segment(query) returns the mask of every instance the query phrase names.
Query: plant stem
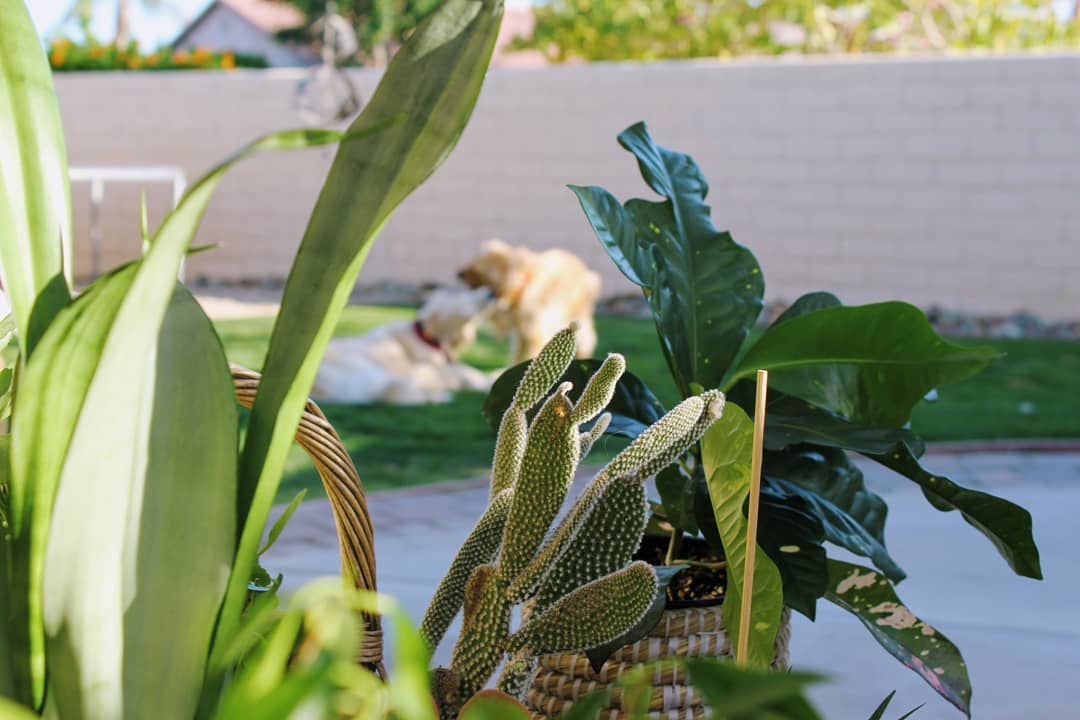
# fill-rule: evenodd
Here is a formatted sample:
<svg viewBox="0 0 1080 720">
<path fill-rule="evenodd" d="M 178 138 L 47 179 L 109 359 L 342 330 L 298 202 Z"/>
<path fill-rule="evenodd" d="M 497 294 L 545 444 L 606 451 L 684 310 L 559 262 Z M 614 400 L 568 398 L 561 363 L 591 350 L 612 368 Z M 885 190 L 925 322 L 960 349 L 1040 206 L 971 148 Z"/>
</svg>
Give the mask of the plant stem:
<svg viewBox="0 0 1080 720">
<path fill-rule="evenodd" d="M 683 533 L 681 529 L 673 526 L 671 532 L 668 546 L 664 561 L 664 565 L 669 565 L 673 564 L 673 558 L 681 548 Z"/>
</svg>

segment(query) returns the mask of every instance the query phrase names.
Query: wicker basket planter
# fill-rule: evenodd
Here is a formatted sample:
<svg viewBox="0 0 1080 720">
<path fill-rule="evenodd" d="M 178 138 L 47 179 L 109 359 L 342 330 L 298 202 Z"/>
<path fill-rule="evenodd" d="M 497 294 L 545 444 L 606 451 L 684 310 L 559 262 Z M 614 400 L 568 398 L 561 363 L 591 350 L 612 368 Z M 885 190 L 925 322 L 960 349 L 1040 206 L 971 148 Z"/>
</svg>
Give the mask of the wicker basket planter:
<svg viewBox="0 0 1080 720">
<path fill-rule="evenodd" d="M 667 610 L 656 626 L 643 639 L 617 650 L 596 673 L 584 653 L 553 654 L 540 657 L 537 671 L 526 697 L 526 703 L 534 720 L 557 717 L 578 699 L 613 682 L 622 674 L 643 663 L 672 657 L 733 656 L 733 649 L 722 620 L 720 605 Z M 674 720 L 705 717 L 705 709 L 677 667 L 659 667 L 654 674 L 648 717 Z M 790 611 L 785 607 L 777 637 L 773 669 L 785 669 L 788 664 L 788 644 L 790 636 Z M 616 689 L 608 709 L 599 715 L 599 720 L 622 720 L 629 716 L 622 711 L 620 694 Z"/>
<path fill-rule="evenodd" d="M 354 464 L 336 432 L 316 404 L 309 400 L 302 416 L 295 439 L 310 457 L 321 479 L 330 502 L 338 537 L 344 573 L 359 589 L 377 590 L 373 528 L 362 484 Z M 380 617 L 373 615 L 363 614 L 364 631 L 356 661 L 385 678 L 386 674 L 383 662 L 383 642 Z M 250 409 L 255 400 L 260 378 L 258 373 L 236 365 L 230 365 L 237 402 Z"/>
</svg>

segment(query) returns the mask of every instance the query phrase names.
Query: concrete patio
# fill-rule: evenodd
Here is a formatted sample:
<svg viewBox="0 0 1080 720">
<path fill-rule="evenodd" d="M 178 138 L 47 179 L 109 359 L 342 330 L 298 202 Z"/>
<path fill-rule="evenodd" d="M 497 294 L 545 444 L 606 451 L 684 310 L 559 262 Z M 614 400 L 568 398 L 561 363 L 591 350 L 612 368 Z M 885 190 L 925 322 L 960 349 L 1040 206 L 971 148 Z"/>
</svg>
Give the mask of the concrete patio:
<svg viewBox="0 0 1080 720">
<path fill-rule="evenodd" d="M 973 679 L 973 717 L 983 720 L 1080 717 L 1071 687 L 1080 677 L 1080 565 L 1076 553 L 1080 504 L 1080 452 L 1027 453 L 1003 452 L 948 454 L 931 451 L 925 465 L 965 486 L 986 490 L 1020 503 L 1032 512 L 1046 580 L 1040 583 L 1014 576 L 989 542 L 955 513 L 940 513 L 930 508 L 915 485 L 869 463 L 861 463 L 869 486 L 889 500 L 887 539 L 892 556 L 910 573 L 898 590 L 906 605 L 949 636 L 963 651 Z M 379 590 L 396 596 L 416 620 L 422 614 L 432 590 L 483 507 L 487 494 L 485 479 L 372 494 L 367 499 L 375 523 Z M 961 715 L 915 676 L 887 655 L 855 619 L 823 600 L 815 624 L 798 615 L 794 623 L 791 654 L 794 667 L 828 672 L 832 681 L 815 689 L 811 695 L 826 718 L 865 719 L 885 694 L 898 690 L 889 717 L 898 716 L 921 702 L 927 704 L 915 717 L 920 720 L 955 719 Z M 316 577 L 338 573 L 339 560 L 329 506 L 324 500 L 304 503 L 264 562 L 272 572 L 284 572 L 288 589 Z M 436 660 L 446 661 L 452 639 L 440 646 Z M 579 489 L 596 468 L 585 468 L 574 485 Z"/>
</svg>

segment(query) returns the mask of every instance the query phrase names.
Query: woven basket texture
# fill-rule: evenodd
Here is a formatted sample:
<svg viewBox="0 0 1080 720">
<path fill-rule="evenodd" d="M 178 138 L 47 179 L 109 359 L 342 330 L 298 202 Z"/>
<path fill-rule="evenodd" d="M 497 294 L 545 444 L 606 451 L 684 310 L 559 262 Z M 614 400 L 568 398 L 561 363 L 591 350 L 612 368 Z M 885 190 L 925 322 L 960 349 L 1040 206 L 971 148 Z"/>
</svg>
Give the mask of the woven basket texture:
<svg viewBox="0 0 1080 720">
<path fill-rule="evenodd" d="M 647 662 L 676 657 L 732 657 L 731 639 L 724 626 L 720 606 L 667 610 L 657 625 L 642 639 L 618 650 L 604 663 L 599 672 L 594 671 L 585 653 L 564 653 L 541 656 L 531 685 L 526 694 L 526 704 L 534 720 L 558 717 L 578 699 L 614 683 L 619 676 Z M 679 666 L 656 666 L 653 672 L 647 717 L 668 720 L 688 720 L 705 717 L 705 709 Z M 790 612 L 786 607 L 783 612 L 772 665 L 773 669 L 786 669 L 789 663 Z M 624 720 L 630 716 L 623 711 L 621 690 L 615 688 L 609 707 L 599 714 L 599 720 Z"/>
</svg>

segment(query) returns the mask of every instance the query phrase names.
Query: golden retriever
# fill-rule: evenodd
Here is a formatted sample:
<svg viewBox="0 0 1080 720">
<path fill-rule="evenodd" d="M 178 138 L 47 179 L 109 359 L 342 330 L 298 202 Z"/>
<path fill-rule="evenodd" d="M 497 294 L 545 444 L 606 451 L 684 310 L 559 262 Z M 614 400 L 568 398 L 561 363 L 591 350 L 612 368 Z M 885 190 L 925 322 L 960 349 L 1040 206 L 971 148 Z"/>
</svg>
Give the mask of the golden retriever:
<svg viewBox="0 0 1080 720">
<path fill-rule="evenodd" d="M 592 357 L 597 341 L 593 315 L 601 289 L 601 278 L 572 253 L 557 248 L 539 253 L 524 247 L 513 247 L 497 239 L 486 243 L 483 253 L 458 272 L 459 278 L 472 288 L 489 288 L 495 296 L 495 306 L 489 316 L 497 335 L 511 338 L 513 363 L 518 363 L 533 358 L 548 340 L 572 321 L 578 322 L 577 351 L 579 358 Z"/>
<path fill-rule="evenodd" d="M 336 338 L 330 342 L 314 383 L 311 396 L 316 400 L 346 403 L 369 403 L 416 404 L 449 402 L 454 392 L 460 390 L 488 391 L 493 377 L 456 360 L 457 354 L 475 340 L 477 325 L 491 302 L 489 290 L 440 289 L 433 292 L 417 313 L 416 320 L 401 320 L 387 323 L 359 336 Z"/>
</svg>

